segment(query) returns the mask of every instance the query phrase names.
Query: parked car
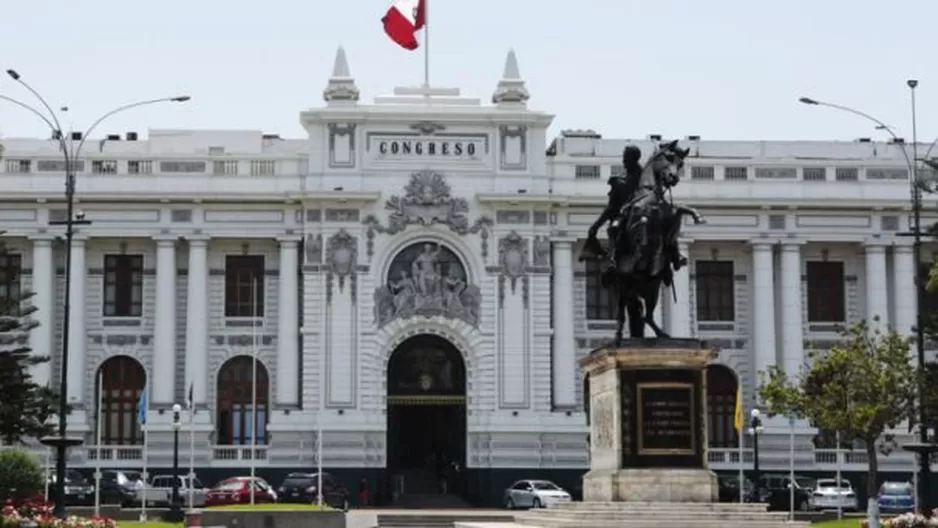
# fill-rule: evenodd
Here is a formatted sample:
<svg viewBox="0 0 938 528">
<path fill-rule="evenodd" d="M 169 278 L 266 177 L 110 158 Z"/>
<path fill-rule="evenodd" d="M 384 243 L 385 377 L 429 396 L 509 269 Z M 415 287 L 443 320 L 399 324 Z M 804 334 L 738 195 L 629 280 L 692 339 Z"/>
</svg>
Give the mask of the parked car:
<svg viewBox="0 0 938 528">
<path fill-rule="evenodd" d="M 319 481 L 318 473 L 289 473 L 277 491 L 278 501 L 285 503 L 312 503 L 318 500 L 317 486 Z M 348 498 L 348 491 L 328 473 L 323 472 L 322 476 L 323 502 L 335 508 L 344 509 Z"/>
<path fill-rule="evenodd" d="M 117 470 L 107 470 L 101 472 L 100 488 L 101 502 L 104 504 L 119 504 L 123 506 L 131 506 L 139 503 L 138 494 L 144 486 L 142 475 L 139 471 Z"/>
<path fill-rule="evenodd" d="M 739 502 L 740 493 L 739 482 L 739 477 L 735 475 L 718 475 L 719 497 L 719 502 Z M 743 483 L 743 492 L 744 502 L 751 502 L 753 499 L 753 491 L 754 487 L 752 482 L 748 478 L 744 478 Z"/>
<path fill-rule="evenodd" d="M 504 506 L 509 509 L 519 508 L 540 508 L 550 504 L 570 501 L 571 497 L 569 493 L 552 482 L 544 480 L 520 480 L 504 491 Z"/>
<path fill-rule="evenodd" d="M 170 506 L 172 499 L 173 480 L 177 478 L 180 506 L 188 505 L 191 497 L 193 505 L 200 507 L 205 505 L 206 499 L 206 490 L 198 478 L 193 478 L 193 485 L 189 486 L 187 476 L 157 475 L 151 479 L 149 485 L 145 486 L 143 491 L 148 505 L 161 506 Z"/>
<path fill-rule="evenodd" d="M 251 491 L 254 490 L 254 503 L 266 503 L 277 502 L 277 494 L 264 479 L 257 477 L 232 477 L 218 483 L 206 493 L 205 506 L 212 506 L 236 504 L 249 504 L 251 500 Z"/>
<path fill-rule="evenodd" d="M 837 479 L 818 479 L 810 500 L 811 509 L 819 511 L 823 510 L 840 509 L 848 511 L 856 511 L 858 508 L 858 500 L 850 482 L 842 479 L 838 484 Z"/>
<path fill-rule="evenodd" d="M 758 502 L 767 502 L 769 511 L 788 511 L 790 506 L 790 488 L 792 483 L 788 474 L 769 474 L 761 476 L 756 486 Z M 809 511 L 811 507 L 811 500 L 813 492 L 816 487 L 816 480 L 809 477 L 795 475 L 793 484 L 795 492 L 795 509 L 801 511 Z"/>
<path fill-rule="evenodd" d="M 915 507 L 914 487 L 909 482 L 896 482 L 886 481 L 881 486 L 877 498 L 879 510 L 884 513 L 904 513 L 914 511 Z"/>
<path fill-rule="evenodd" d="M 72 506 L 88 505 L 93 504 L 95 489 L 92 483 L 76 470 L 67 470 L 65 481 L 65 505 Z M 55 485 L 56 481 L 56 476 L 54 472 L 48 477 L 50 487 Z"/>
</svg>

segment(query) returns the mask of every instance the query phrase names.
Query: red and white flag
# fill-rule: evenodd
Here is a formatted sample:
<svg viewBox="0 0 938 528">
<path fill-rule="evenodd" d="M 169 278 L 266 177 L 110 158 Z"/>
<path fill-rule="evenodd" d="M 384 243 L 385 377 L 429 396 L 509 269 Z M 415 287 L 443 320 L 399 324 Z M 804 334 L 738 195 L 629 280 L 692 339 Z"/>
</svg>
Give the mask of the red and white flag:
<svg viewBox="0 0 938 528">
<path fill-rule="evenodd" d="M 416 38 L 416 32 L 422 29 L 426 23 L 426 15 L 425 4 L 427 0 L 395 0 L 390 8 L 382 19 L 385 32 L 395 43 L 408 50 L 414 50 L 418 48 L 419 44 Z"/>
</svg>

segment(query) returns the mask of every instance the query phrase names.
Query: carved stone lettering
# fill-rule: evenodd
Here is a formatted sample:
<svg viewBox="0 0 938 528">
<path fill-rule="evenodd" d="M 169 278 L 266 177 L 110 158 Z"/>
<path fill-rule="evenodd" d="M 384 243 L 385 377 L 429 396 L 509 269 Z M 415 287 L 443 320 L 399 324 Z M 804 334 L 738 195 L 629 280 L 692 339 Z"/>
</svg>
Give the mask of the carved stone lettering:
<svg viewBox="0 0 938 528">
<path fill-rule="evenodd" d="M 638 454 L 693 454 L 695 450 L 694 385 L 689 383 L 640 383 L 637 387 L 638 395 L 639 429 Z"/>
</svg>

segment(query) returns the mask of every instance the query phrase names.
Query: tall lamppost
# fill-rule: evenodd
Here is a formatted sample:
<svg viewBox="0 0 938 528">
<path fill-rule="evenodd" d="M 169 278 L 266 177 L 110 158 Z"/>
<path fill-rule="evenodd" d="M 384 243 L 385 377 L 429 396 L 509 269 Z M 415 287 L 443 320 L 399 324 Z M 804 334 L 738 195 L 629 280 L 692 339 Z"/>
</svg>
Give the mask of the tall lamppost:
<svg viewBox="0 0 938 528">
<path fill-rule="evenodd" d="M 75 187 L 75 169 L 85 142 L 101 122 L 118 113 L 134 108 L 157 103 L 190 101 L 190 96 L 181 96 L 147 100 L 120 106 L 104 114 L 92 123 L 77 141 L 70 136 L 66 137 L 57 114 L 39 92 L 26 82 L 16 70 L 8 69 L 6 73 L 30 92 L 40 103 L 43 111 L 11 97 L 0 95 L 0 99 L 25 109 L 39 118 L 50 128 L 52 140 L 56 141 L 65 161 L 64 169 L 66 176 L 65 188 L 66 216 L 61 220 L 50 221 L 49 225 L 64 225 L 66 258 L 64 277 L 65 286 L 62 331 L 62 344 L 60 360 L 59 402 L 57 434 L 40 439 L 42 443 L 56 449 L 56 462 L 54 500 L 54 516 L 65 519 L 65 480 L 68 448 L 82 444 L 81 438 L 67 436 L 67 411 L 68 407 L 67 390 L 70 320 L 72 245 L 76 226 L 91 224 L 80 211 L 76 214 L 74 209 Z"/>
<path fill-rule="evenodd" d="M 181 405 L 177 403 L 172 406 L 173 418 L 173 462 L 172 485 L 172 491 L 170 507 L 164 518 L 165 522 L 176 523 L 180 522 L 185 518 L 181 508 L 179 470 L 179 434 L 181 426 L 180 417 L 181 409 Z M 192 493 L 191 484 L 186 486 L 189 493 Z"/>
<path fill-rule="evenodd" d="M 760 409 L 752 409 L 750 421 L 750 429 L 749 431 L 752 436 L 753 442 L 753 452 L 754 456 L 753 477 L 754 488 L 757 494 L 756 499 L 758 499 L 758 484 L 760 477 L 759 454 L 759 435 L 763 430 Z"/>
<path fill-rule="evenodd" d="M 923 234 L 921 224 L 922 200 L 922 191 L 918 176 L 918 152 L 916 106 L 916 92 L 919 82 L 914 79 L 908 79 L 905 84 L 909 87 L 912 119 L 912 156 L 910 157 L 905 146 L 893 129 L 880 120 L 866 113 L 844 106 L 820 101 L 806 97 L 798 99 L 803 104 L 827 107 L 847 112 L 864 118 L 876 124 L 876 128 L 888 132 L 899 146 L 908 166 L 912 212 L 912 221 L 911 232 L 899 234 L 913 237 L 914 280 L 917 291 L 915 337 L 918 366 L 921 372 L 925 372 L 925 340 L 923 307 L 925 300 L 925 285 L 928 277 L 923 277 L 921 270 L 922 258 L 922 238 Z M 919 443 L 902 446 L 907 450 L 919 453 L 919 485 L 918 492 L 920 509 L 923 514 L 929 515 L 928 499 L 930 495 L 930 453 L 936 449 L 930 441 L 925 423 L 926 417 L 925 406 L 922 401 L 925 395 L 924 379 L 919 385 Z"/>
</svg>

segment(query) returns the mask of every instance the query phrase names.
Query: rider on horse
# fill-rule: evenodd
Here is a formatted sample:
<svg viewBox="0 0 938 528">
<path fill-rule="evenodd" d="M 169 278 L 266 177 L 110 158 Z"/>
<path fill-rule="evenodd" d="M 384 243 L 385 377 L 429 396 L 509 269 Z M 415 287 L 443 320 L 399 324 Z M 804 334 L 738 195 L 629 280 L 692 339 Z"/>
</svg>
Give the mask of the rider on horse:
<svg viewBox="0 0 938 528">
<path fill-rule="evenodd" d="M 664 183 L 655 180 L 654 187 L 648 183 L 642 184 L 643 167 L 640 162 L 641 152 L 639 148 L 631 144 L 623 150 L 623 161 L 625 176 L 613 176 L 607 182 L 610 187 L 607 206 L 588 231 L 587 248 L 598 254 L 606 253 L 607 261 L 607 271 L 615 271 L 617 256 L 615 252 L 617 240 L 623 225 L 628 226 L 633 225 L 632 212 L 641 211 L 642 206 L 664 190 Z M 687 264 L 687 258 L 680 254 L 676 240 L 667 239 L 664 250 L 675 271 Z M 598 229 L 607 222 L 611 222 L 607 231 L 609 239 L 609 253 L 604 251 L 596 238 Z"/>
</svg>

